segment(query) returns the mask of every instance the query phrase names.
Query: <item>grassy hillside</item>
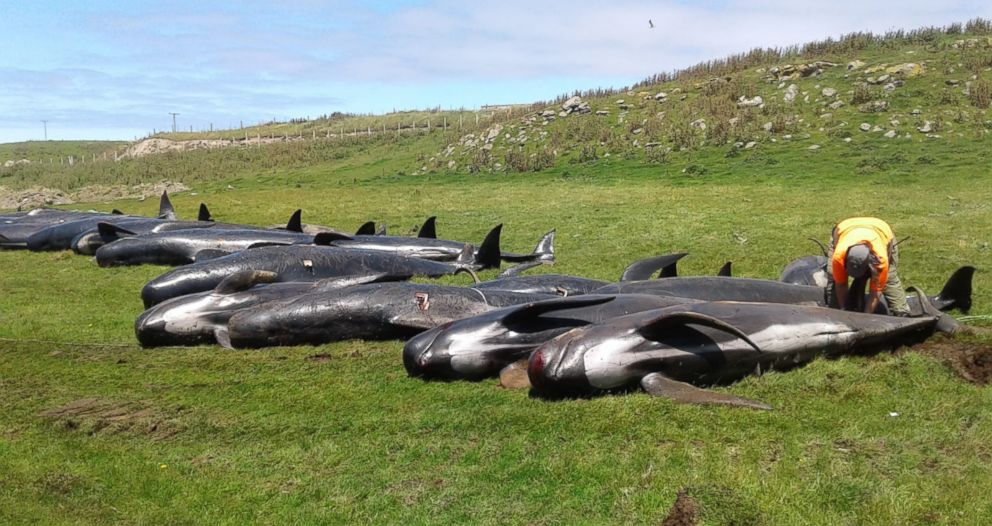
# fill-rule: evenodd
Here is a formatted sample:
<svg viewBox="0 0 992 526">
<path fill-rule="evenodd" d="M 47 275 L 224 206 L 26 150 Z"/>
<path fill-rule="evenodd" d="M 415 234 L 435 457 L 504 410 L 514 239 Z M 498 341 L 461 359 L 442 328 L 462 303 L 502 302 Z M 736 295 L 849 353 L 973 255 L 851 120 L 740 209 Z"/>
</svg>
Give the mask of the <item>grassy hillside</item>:
<svg viewBox="0 0 992 526">
<path fill-rule="evenodd" d="M 640 393 L 550 403 L 486 382 L 427 383 L 407 378 L 400 362 L 401 342 L 362 342 L 233 353 L 213 346 L 143 350 L 134 345 L 133 321 L 141 311 L 140 287 L 165 267 L 100 269 L 90 259 L 63 253 L 0 253 L 0 522 L 16 524 L 195 523 L 660 524 L 681 489 L 697 502 L 701 524 L 987 524 L 992 516 L 990 450 L 992 390 L 963 380 L 933 352 L 974 353 L 976 372 L 987 362 L 992 339 L 987 332 L 909 352 L 817 361 L 805 368 L 746 379 L 723 390 L 774 405 L 771 413 L 675 405 Z M 491 142 L 466 147 L 457 131 L 306 141 L 252 148 L 177 153 L 68 169 L 29 167 L 0 172 L 0 185 L 82 185 L 181 179 L 193 189 L 173 198 L 179 213 L 190 217 L 203 200 L 220 220 L 270 224 L 303 207 L 305 221 L 352 229 L 368 219 L 386 222 L 393 233 L 405 233 L 429 215 L 437 215 L 440 236 L 477 242 L 494 223 L 503 222 L 506 249 L 526 252 L 548 228 L 558 228 L 558 263 L 551 271 L 614 280 L 629 261 L 660 253 L 689 251 L 679 270 L 685 275 L 712 274 L 728 259 L 738 275 L 774 279 L 787 261 L 816 251 L 806 237 L 825 238 L 838 218 L 864 214 L 883 216 L 907 242 L 901 248 L 902 279 L 934 293 L 961 264 L 977 265 L 974 308 L 966 324 L 982 331 L 992 325 L 992 186 L 985 183 L 992 166 L 987 109 L 976 108 L 947 79 L 968 79 L 957 65 L 919 57 L 920 52 L 972 58 L 973 48 L 953 45 L 980 36 L 940 32 L 926 43 L 874 41 L 850 54 L 759 63 L 736 60 L 625 93 L 583 97 L 593 111 L 532 123 L 521 145 L 519 115 L 509 118 Z M 874 99 L 890 103 L 888 112 L 861 114 L 844 95 L 870 66 L 925 62 L 925 73 Z M 839 64 L 814 79 L 796 79 L 798 98 L 786 108 L 778 83 L 761 80 L 777 65 L 828 59 Z M 956 95 L 963 122 L 947 117 L 930 137 L 909 127 L 953 108 L 938 97 L 947 90 Z M 511 162 L 522 148 L 525 160 L 547 148 L 559 150 L 537 170 Z M 847 104 L 823 120 L 823 87 L 833 87 Z M 718 114 L 744 122 L 741 134 L 717 140 Z M 768 110 L 716 104 L 761 94 Z M 676 123 L 689 118 L 694 144 L 678 148 Z M 153 214 L 155 202 L 115 201 L 126 212 Z M 779 116 L 800 115 L 791 128 L 760 128 Z M 867 64 L 848 73 L 846 63 L 858 57 Z M 714 71 L 738 80 L 709 83 Z M 884 128 L 861 133 L 861 121 Z M 725 91 L 749 83 L 753 92 Z M 642 147 L 650 133 L 659 146 Z M 705 116 L 706 130 L 691 124 Z"/>
<path fill-rule="evenodd" d="M 390 175 L 418 173 L 454 174 L 523 172 L 598 163 L 617 157 L 641 166 L 704 175 L 708 167 L 696 165 L 697 158 L 775 157 L 784 150 L 833 149 L 829 157 L 845 157 L 883 148 L 912 152 L 930 142 L 935 149 L 972 143 L 979 167 L 987 167 L 992 118 L 992 26 L 980 18 L 966 24 L 881 35 L 856 34 L 794 48 L 753 51 L 673 73 L 653 76 L 629 90 L 577 92 L 581 100 L 563 111 L 564 95 L 557 103 L 473 112 L 459 111 L 402 112 L 379 116 L 342 115 L 209 133 L 162 134 L 158 137 L 183 140 L 295 137 L 303 140 L 269 145 L 183 152 L 69 166 L 21 165 L 0 169 L 0 185 L 15 189 L 38 183 L 68 191 L 87 183 L 121 182 L 132 184 L 164 180 L 203 181 L 278 167 L 323 167 L 329 160 L 367 153 L 386 158 Z M 858 171 L 876 171 L 889 160 L 903 169 L 908 161 L 899 157 L 865 161 Z M 26 158 L 45 158 L 44 151 Z M 46 143 L 25 143 L 35 148 Z"/>
<path fill-rule="evenodd" d="M 52 164 L 67 163 L 70 156 L 77 162 L 91 161 L 96 158 L 102 161 L 105 155 L 112 159 L 114 150 L 122 150 L 126 143 L 122 141 L 29 141 L 17 143 L 0 143 L 0 166 L 9 161 L 16 161 L 24 159 L 37 163 Z M 47 166 L 45 170 L 51 170 Z"/>
</svg>

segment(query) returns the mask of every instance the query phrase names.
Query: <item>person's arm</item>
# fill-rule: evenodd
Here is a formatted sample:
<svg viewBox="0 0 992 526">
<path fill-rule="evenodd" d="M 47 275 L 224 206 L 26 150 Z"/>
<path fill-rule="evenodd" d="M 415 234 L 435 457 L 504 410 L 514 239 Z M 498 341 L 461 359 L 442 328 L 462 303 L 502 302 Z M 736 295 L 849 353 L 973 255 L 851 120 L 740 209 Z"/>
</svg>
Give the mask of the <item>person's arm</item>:
<svg viewBox="0 0 992 526">
<path fill-rule="evenodd" d="M 848 294 L 848 286 L 846 278 L 844 281 L 839 282 L 835 282 L 835 291 L 838 308 L 841 310 L 845 310 L 846 306 L 846 301 Z"/>
<path fill-rule="evenodd" d="M 881 280 L 880 282 L 881 270 L 874 265 L 869 266 L 870 271 L 869 296 L 868 301 L 866 301 L 865 310 L 866 313 L 874 313 L 879 305 L 881 297 Z"/>
<path fill-rule="evenodd" d="M 865 313 L 874 313 L 878 307 L 880 303 L 881 293 L 873 290 L 869 294 L 869 298 L 867 302 L 866 301 Z"/>
</svg>

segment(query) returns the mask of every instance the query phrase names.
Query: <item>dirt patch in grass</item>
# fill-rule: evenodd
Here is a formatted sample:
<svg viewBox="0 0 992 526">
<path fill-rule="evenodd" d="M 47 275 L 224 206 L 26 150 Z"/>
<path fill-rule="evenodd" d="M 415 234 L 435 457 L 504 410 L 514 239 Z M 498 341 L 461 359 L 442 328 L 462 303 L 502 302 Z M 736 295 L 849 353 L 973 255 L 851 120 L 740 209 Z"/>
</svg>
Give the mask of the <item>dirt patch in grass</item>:
<svg viewBox="0 0 992 526">
<path fill-rule="evenodd" d="M 0 209 L 30 209 L 38 207 L 54 205 L 66 205 L 79 202 L 87 203 L 108 201 L 122 199 L 136 199 L 157 198 L 163 191 L 167 191 L 171 194 L 187 191 L 188 187 L 181 183 L 166 181 L 152 184 L 141 184 L 133 186 L 115 185 L 110 186 L 96 185 L 87 186 L 73 192 L 67 192 L 60 189 L 37 186 L 21 190 L 15 190 L 0 186 Z"/>
<path fill-rule="evenodd" d="M 698 524 L 699 508 L 698 503 L 683 489 L 678 492 L 676 499 L 669 513 L 663 521 L 661 526 L 695 526 Z"/>
<path fill-rule="evenodd" d="M 155 441 L 167 439 L 181 432 L 182 428 L 169 415 L 141 403 L 104 400 L 93 398 L 86 398 L 73 401 L 62 406 L 42 411 L 39 416 L 54 422 L 63 429 L 82 432 L 92 435 L 100 433 L 131 433 L 147 436 Z"/>
<path fill-rule="evenodd" d="M 992 378 L 992 346 L 980 343 L 963 341 L 945 336 L 938 336 L 912 348 L 912 351 L 934 357 L 946 364 L 961 378 L 971 383 L 986 386 Z"/>
<path fill-rule="evenodd" d="M 308 361 L 322 363 L 331 361 L 332 357 L 330 354 L 320 353 L 321 354 L 316 354 L 308 356 L 305 359 Z"/>
</svg>

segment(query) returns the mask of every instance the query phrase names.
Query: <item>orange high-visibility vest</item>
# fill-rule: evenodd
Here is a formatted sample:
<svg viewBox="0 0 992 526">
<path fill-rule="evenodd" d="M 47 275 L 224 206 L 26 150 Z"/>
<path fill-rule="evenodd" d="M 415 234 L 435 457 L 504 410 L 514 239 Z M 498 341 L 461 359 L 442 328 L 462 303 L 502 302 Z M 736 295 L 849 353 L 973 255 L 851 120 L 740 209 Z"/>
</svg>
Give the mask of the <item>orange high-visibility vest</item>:
<svg viewBox="0 0 992 526">
<path fill-rule="evenodd" d="M 848 249 L 855 244 L 866 243 L 874 256 L 878 261 L 876 268 L 879 272 L 876 280 L 873 276 L 870 282 L 870 289 L 874 292 L 881 292 L 884 288 L 888 278 L 889 268 L 888 247 L 894 236 L 890 226 L 881 219 L 869 217 L 856 217 L 843 220 L 836 226 L 837 238 L 832 256 L 832 268 L 835 283 L 847 283 L 848 275 L 845 268 L 845 260 Z"/>
</svg>

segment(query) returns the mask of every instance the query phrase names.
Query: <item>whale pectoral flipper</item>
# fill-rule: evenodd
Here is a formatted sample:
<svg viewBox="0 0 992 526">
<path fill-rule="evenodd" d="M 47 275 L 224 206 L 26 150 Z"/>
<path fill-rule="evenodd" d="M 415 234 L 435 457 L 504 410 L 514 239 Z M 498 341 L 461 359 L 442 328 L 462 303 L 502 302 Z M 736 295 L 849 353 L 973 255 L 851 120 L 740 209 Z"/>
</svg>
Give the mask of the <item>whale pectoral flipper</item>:
<svg viewBox="0 0 992 526">
<path fill-rule="evenodd" d="M 529 358 L 525 358 L 509 364 L 501 370 L 499 374 L 500 380 L 500 386 L 507 389 L 521 389 L 531 387 L 527 371 Z"/>
<path fill-rule="evenodd" d="M 711 391 L 697 387 L 687 383 L 674 380 L 659 373 L 651 373 L 642 378 L 641 385 L 644 391 L 654 396 L 666 398 L 678 403 L 706 405 L 723 405 L 737 407 L 744 407 L 763 410 L 772 410 L 770 405 L 729 394 Z"/>
<path fill-rule="evenodd" d="M 679 326 L 690 324 L 700 325 L 723 331 L 738 337 L 758 352 L 763 352 L 743 331 L 724 321 L 714 317 L 700 313 L 689 311 L 667 313 L 641 326 L 637 331 L 647 339 L 653 339 L 653 335 L 662 334 L 668 329 Z"/>
<path fill-rule="evenodd" d="M 232 345 L 228 328 L 226 327 L 217 327 L 214 332 L 215 338 L 218 344 L 227 349 L 234 349 L 233 345 Z"/>
</svg>

